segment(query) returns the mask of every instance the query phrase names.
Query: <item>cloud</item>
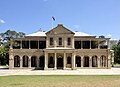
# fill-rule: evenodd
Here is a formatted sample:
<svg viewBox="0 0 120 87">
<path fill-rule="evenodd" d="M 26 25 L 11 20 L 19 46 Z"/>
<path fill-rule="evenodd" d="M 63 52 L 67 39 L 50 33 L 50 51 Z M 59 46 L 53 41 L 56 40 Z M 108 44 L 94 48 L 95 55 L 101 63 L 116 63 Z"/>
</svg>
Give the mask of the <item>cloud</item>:
<svg viewBox="0 0 120 87">
<path fill-rule="evenodd" d="M 5 21 L 1 19 L 0 18 L 0 23 L 5 23 Z"/>
<path fill-rule="evenodd" d="M 109 34 L 106 36 L 110 37 L 113 35 Z"/>
<path fill-rule="evenodd" d="M 78 25 L 73 25 L 73 27 L 78 29 L 79 28 L 81 27 Z"/>
</svg>

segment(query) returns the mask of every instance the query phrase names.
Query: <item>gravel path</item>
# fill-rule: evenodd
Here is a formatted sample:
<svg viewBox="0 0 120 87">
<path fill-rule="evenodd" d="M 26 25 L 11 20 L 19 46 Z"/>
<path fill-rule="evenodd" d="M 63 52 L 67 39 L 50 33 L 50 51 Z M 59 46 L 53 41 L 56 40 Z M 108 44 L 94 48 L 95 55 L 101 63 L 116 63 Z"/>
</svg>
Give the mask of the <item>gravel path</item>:
<svg viewBox="0 0 120 87">
<path fill-rule="evenodd" d="M 70 70 L 14 70 L 4 69 L 0 69 L 0 76 L 4 76 L 15 75 L 120 75 L 120 68 L 112 68 L 110 69 L 84 69 Z"/>
</svg>

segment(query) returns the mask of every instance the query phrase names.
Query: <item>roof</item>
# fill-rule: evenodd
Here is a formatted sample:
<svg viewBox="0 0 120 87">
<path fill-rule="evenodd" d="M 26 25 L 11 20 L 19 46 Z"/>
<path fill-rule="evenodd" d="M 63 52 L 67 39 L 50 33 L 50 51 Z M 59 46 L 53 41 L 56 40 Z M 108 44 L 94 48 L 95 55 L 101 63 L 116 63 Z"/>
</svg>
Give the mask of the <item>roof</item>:
<svg viewBox="0 0 120 87">
<path fill-rule="evenodd" d="M 31 34 L 25 35 L 28 36 L 46 36 L 45 32 L 46 33 L 47 32 L 40 30 L 36 32 Z"/>
<path fill-rule="evenodd" d="M 46 33 L 47 35 L 50 34 L 74 34 L 74 32 L 65 27 L 61 24 L 58 24 L 57 26 Z"/>
<path fill-rule="evenodd" d="M 76 36 L 93 36 L 95 35 L 86 34 L 88 33 L 78 32 L 74 32 L 66 28 L 61 24 L 58 24 L 58 26 L 47 32 L 40 30 L 32 34 L 25 35 L 28 36 L 46 36 L 46 34 L 56 29 L 57 30 L 59 26 L 59 29 L 63 28 L 63 29 L 68 31 L 69 32 L 73 33 L 75 37 Z"/>
<path fill-rule="evenodd" d="M 42 31 L 38 31 L 36 32 L 31 34 L 25 35 L 28 36 L 46 36 L 46 32 Z M 73 32 L 76 34 L 73 36 L 93 36 L 95 35 L 91 35 L 83 32 Z"/>
<path fill-rule="evenodd" d="M 83 32 L 73 32 L 76 34 L 73 36 L 93 36 L 95 35 L 91 35 Z"/>
</svg>

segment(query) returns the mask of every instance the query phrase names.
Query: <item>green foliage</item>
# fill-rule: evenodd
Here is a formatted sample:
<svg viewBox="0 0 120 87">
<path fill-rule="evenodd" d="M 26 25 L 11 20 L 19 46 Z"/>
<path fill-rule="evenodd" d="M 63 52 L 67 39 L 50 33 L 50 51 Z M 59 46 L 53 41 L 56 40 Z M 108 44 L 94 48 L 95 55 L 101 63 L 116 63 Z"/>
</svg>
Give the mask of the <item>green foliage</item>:
<svg viewBox="0 0 120 87">
<path fill-rule="evenodd" d="M 112 49 L 113 51 L 114 49 L 114 61 L 116 65 L 116 63 L 120 64 L 120 39 L 118 43 L 118 44 L 113 46 Z"/>
<path fill-rule="evenodd" d="M 13 30 L 7 30 L 6 32 L 2 33 L 0 33 L 0 38 L 1 36 L 0 41 L 0 64 L 3 65 L 8 64 L 9 58 L 9 51 L 8 53 L 10 45 L 10 40 L 13 38 L 21 38 L 25 36 L 25 33 L 21 32 L 17 32 Z"/>
<path fill-rule="evenodd" d="M 1 46 L 0 49 L 0 65 L 5 65 L 7 62 L 8 55 L 8 51 L 9 49 L 4 46 Z"/>
</svg>

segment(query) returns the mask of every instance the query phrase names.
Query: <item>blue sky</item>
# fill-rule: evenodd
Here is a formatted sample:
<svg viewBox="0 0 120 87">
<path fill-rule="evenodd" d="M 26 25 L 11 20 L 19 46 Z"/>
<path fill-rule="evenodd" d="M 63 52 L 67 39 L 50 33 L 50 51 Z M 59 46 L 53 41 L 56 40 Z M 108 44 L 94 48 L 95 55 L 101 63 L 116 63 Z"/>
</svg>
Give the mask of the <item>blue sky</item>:
<svg viewBox="0 0 120 87">
<path fill-rule="evenodd" d="M 4 32 L 9 29 L 18 31 L 19 32 L 23 32 L 27 34 L 30 34 L 35 32 L 41 28 L 42 30 L 47 31 L 51 29 L 52 27 L 52 17 L 53 15 L 56 20 L 53 23 L 54 28 L 58 23 L 63 24 L 63 25 L 71 30 L 76 31 L 84 32 L 90 34 L 99 36 L 100 35 L 105 35 L 106 37 L 110 37 L 118 39 L 120 39 L 120 0 L 0 0 L 0 32 Z"/>
</svg>

